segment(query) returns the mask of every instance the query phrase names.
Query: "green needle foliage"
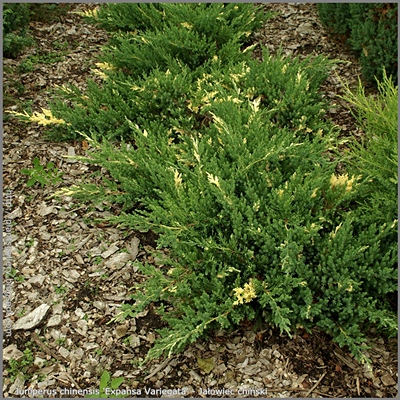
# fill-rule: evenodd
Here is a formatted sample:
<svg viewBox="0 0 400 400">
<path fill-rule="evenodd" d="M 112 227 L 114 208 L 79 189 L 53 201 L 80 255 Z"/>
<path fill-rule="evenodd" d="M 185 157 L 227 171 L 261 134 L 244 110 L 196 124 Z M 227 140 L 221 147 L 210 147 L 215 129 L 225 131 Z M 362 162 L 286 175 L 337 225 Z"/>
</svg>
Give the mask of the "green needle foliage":
<svg viewBox="0 0 400 400">
<path fill-rule="evenodd" d="M 387 77 L 385 70 L 383 70 L 383 80 L 377 80 L 378 93 L 376 97 L 366 96 L 360 81 L 356 93 L 351 92 L 349 88 L 345 87 L 346 93 L 343 98 L 354 107 L 353 114 L 365 133 L 360 143 L 356 140 L 349 141 L 350 149 L 348 156 L 348 163 L 353 172 L 364 176 L 366 180 L 365 193 L 362 202 L 367 209 L 374 207 L 372 215 L 375 220 L 379 216 L 385 223 L 397 218 L 398 208 L 398 87 L 394 85 L 393 79 Z"/>
<path fill-rule="evenodd" d="M 344 38 L 359 57 L 360 63 L 364 77 L 374 84 L 376 75 L 381 80 L 383 79 L 382 72 L 382 66 L 397 80 L 398 58 L 398 7 L 397 2 L 389 3 L 321 3 L 317 5 L 321 22 L 327 27 L 329 31 L 340 36 L 343 41 Z"/>
<path fill-rule="evenodd" d="M 80 197 L 122 203 L 126 210 L 113 220 L 136 230 L 153 231 L 159 235 L 158 248 L 168 248 L 168 255 L 161 268 L 149 264 L 138 266 L 149 279 L 132 294 L 137 303 L 124 311 L 126 315 L 135 315 L 152 302 L 161 304 L 158 311 L 169 324 L 149 354 L 148 359 L 180 351 L 213 328 L 231 329 L 245 319 L 266 321 L 289 333 L 301 326 L 307 329 L 317 326 L 330 333 L 340 345 L 347 345 L 358 360 L 364 360 L 361 346 L 366 328 L 373 322 L 391 334 L 396 334 L 397 322 L 387 296 L 396 291 L 397 220 L 381 226 L 356 209 L 361 177 L 335 174 L 336 163 L 327 156 L 334 139 L 332 125 L 322 120 L 312 107 L 316 104 L 321 111 L 322 104 L 317 102 L 317 83 L 324 76 L 314 73 L 330 66 L 320 58 L 308 65 L 280 57 L 272 58 L 266 52 L 263 63 L 240 64 L 245 72 L 240 79 L 237 69 L 223 71 L 224 79 L 216 73 L 213 79 L 197 82 L 197 88 L 186 102 L 186 125 L 200 115 L 208 115 L 207 120 L 188 129 L 166 129 L 161 123 L 150 121 L 146 129 L 131 122 L 131 143 L 122 142 L 118 149 L 109 142 L 86 137 L 97 150 L 88 161 L 108 168 L 114 180 L 101 188 L 88 185 L 66 189 L 64 193 Z M 280 101 L 273 98 L 274 87 L 286 87 Z M 282 72 L 270 77 L 259 73 L 262 69 Z M 264 76 L 264 85 L 253 80 L 254 76 Z M 297 90 L 302 81 L 310 90 Z M 245 77 L 255 85 L 249 88 Z"/>
<path fill-rule="evenodd" d="M 262 61 L 252 60 L 245 41 L 257 18 L 254 5 L 188 4 L 127 4 L 106 6 L 97 17 L 99 21 L 115 27 L 116 37 L 99 66 L 103 84 L 89 83 L 87 92 L 83 93 L 73 86 L 60 88 L 65 100 L 56 103 L 42 115 L 20 114 L 26 119 L 54 126 L 53 134 L 61 138 L 84 137 L 95 149 L 83 161 L 107 168 L 112 178 L 100 184 L 82 184 L 63 189 L 58 195 L 73 195 L 85 201 L 119 203 L 124 211 L 110 220 L 135 230 L 152 231 L 158 235 L 156 252 L 163 249 L 161 265 L 146 264 L 137 266 L 149 278 L 133 292 L 134 305 L 124 304 L 119 318 L 133 317 L 153 302 L 167 324 L 146 359 L 172 355 L 213 329 L 234 329 L 244 320 L 267 322 L 290 334 L 300 327 L 307 329 L 318 327 L 330 334 L 339 345 L 348 347 L 358 360 L 365 361 L 362 344 L 371 325 L 375 325 L 390 335 L 397 335 L 397 318 L 391 300 L 397 289 L 397 220 L 393 214 L 386 219 L 374 218 L 375 208 L 359 206 L 369 182 L 362 171 L 337 173 L 339 159 L 334 159 L 336 133 L 332 123 L 324 119 L 325 105 L 318 91 L 333 63 L 321 57 L 300 60 L 264 52 Z"/>
</svg>

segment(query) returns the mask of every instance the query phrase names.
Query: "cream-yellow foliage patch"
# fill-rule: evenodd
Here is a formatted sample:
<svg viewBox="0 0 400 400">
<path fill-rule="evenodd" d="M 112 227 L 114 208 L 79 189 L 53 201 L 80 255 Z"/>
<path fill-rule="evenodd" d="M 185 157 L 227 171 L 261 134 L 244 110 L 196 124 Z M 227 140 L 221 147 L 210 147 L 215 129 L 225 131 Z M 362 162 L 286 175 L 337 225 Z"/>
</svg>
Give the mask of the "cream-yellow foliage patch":
<svg viewBox="0 0 400 400">
<path fill-rule="evenodd" d="M 243 288 L 235 288 L 233 289 L 234 293 L 237 298 L 237 300 L 232 304 L 236 305 L 241 304 L 248 303 L 253 299 L 257 297 L 256 294 L 255 288 L 254 288 L 252 280 L 250 279 L 249 283 L 246 283 Z"/>
<path fill-rule="evenodd" d="M 34 122 L 40 125 L 47 126 L 45 125 L 56 124 L 65 124 L 70 125 L 69 123 L 67 124 L 63 119 L 59 119 L 53 116 L 50 110 L 42 108 L 42 113 L 37 112 L 33 112 L 33 114 L 29 115 L 25 110 L 24 113 L 22 113 L 14 112 L 10 111 L 11 114 L 21 117 L 27 122 Z"/>
<path fill-rule="evenodd" d="M 354 182 L 360 178 L 358 177 L 353 176 L 350 180 L 347 174 L 340 175 L 336 176 L 335 174 L 332 174 L 330 181 L 330 182 L 332 189 L 333 189 L 338 186 L 346 186 L 346 192 L 350 192 L 352 190 Z"/>
</svg>

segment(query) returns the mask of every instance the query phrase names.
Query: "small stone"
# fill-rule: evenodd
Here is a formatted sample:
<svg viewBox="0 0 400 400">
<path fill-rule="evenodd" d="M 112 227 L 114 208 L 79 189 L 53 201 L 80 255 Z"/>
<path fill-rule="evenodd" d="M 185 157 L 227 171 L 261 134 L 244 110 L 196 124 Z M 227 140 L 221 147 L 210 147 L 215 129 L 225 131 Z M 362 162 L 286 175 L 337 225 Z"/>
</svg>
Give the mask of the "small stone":
<svg viewBox="0 0 400 400">
<path fill-rule="evenodd" d="M 62 271 L 62 273 L 67 281 L 73 283 L 74 283 L 79 280 L 80 276 L 79 272 L 78 271 L 73 269 L 74 270 L 66 270 Z"/>
<path fill-rule="evenodd" d="M 156 338 L 156 337 L 154 333 L 148 333 L 146 337 L 146 338 L 149 343 L 154 343 L 154 342 Z"/>
<path fill-rule="evenodd" d="M 115 333 L 117 338 L 121 338 L 125 336 L 127 332 L 128 328 L 127 325 L 120 325 L 115 328 Z"/>
<path fill-rule="evenodd" d="M 17 360 L 17 361 L 23 358 L 23 353 L 19 350 L 15 344 L 12 344 L 3 349 L 3 359 L 7 361 L 11 359 Z"/>
<path fill-rule="evenodd" d="M 86 343 L 82 346 L 85 347 L 86 350 L 91 350 L 99 347 L 99 345 L 95 343 Z"/>
<path fill-rule="evenodd" d="M 245 335 L 247 338 L 248 342 L 252 344 L 253 343 L 254 343 L 256 335 L 255 332 L 251 331 L 247 331 L 245 334 Z"/>
<path fill-rule="evenodd" d="M 307 22 L 302 24 L 296 29 L 299 33 L 304 34 L 308 34 L 313 32 L 313 27 L 312 23 L 309 23 Z"/>
<path fill-rule="evenodd" d="M 10 213 L 4 216 L 5 219 L 11 219 L 18 218 L 22 216 L 22 212 L 20 207 L 18 207 Z"/>
<path fill-rule="evenodd" d="M 139 381 L 132 381 L 131 384 L 132 388 L 136 389 L 136 387 L 137 389 L 140 383 Z"/>
<path fill-rule="evenodd" d="M 392 386 L 396 384 L 396 382 L 392 377 L 392 376 L 387 373 L 383 375 L 380 378 L 382 382 L 385 386 Z"/>
<path fill-rule="evenodd" d="M 81 335 L 85 337 L 87 333 L 88 327 L 87 321 L 83 320 L 79 320 L 76 324 L 75 330 Z"/>
<path fill-rule="evenodd" d="M 42 367 L 46 362 L 46 360 L 42 358 L 38 357 L 35 357 L 34 364 L 35 365 L 39 367 Z"/>
<path fill-rule="evenodd" d="M 28 282 L 35 286 L 41 286 L 43 283 L 45 279 L 45 276 L 41 275 L 42 274 L 37 274 L 37 275 L 29 279 Z"/>
<path fill-rule="evenodd" d="M 82 256 L 79 254 L 77 254 L 76 253 L 75 258 L 79 264 L 83 265 L 84 263 Z"/>
<path fill-rule="evenodd" d="M 68 358 L 70 354 L 70 351 L 63 347 L 60 347 L 58 351 L 59 351 L 59 352 L 64 358 Z"/>
<path fill-rule="evenodd" d="M 40 370 L 40 374 L 46 375 L 50 375 L 49 374 L 57 369 L 56 365 L 50 365 L 45 367 Z"/>
<path fill-rule="evenodd" d="M 10 387 L 9 392 L 13 394 L 16 394 L 17 390 L 19 392 L 22 392 L 24 388 L 25 381 L 22 376 L 21 374 L 18 374 L 14 382 Z"/>
<path fill-rule="evenodd" d="M 55 206 L 46 206 L 46 204 L 44 203 L 42 203 L 39 209 L 39 213 L 41 216 L 45 216 L 48 215 L 52 213 L 56 213 L 56 211 L 57 211 Z"/>
<path fill-rule="evenodd" d="M 75 157 L 75 148 L 70 146 L 67 150 L 68 154 L 67 162 L 70 163 L 75 163 L 78 161 L 75 159 L 69 157 Z"/>
<path fill-rule="evenodd" d="M 70 28 L 70 29 L 66 31 L 66 34 L 71 35 L 75 35 L 77 33 L 75 27 L 74 27 Z"/>
<path fill-rule="evenodd" d="M 17 321 L 16 322 L 13 327 L 14 330 L 21 330 L 19 329 L 27 330 L 31 329 L 35 327 L 40 324 L 46 315 L 50 308 L 50 306 L 46 304 L 42 304 L 34 310 L 25 316 L 21 318 Z"/>
<path fill-rule="evenodd" d="M 84 318 L 85 316 L 85 315 L 84 311 L 80 308 L 76 308 L 74 312 L 76 316 L 78 316 L 80 318 Z"/>
<path fill-rule="evenodd" d="M 246 354 L 247 353 L 243 352 L 237 356 L 237 362 L 239 363 L 243 362 L 246 358 Z"/>
<path fill-rule="evenodd" d="M 56 314 L 58 315 L 53 315 L 49 320 L 47 324 L 47 327 L 50 327 L 59 325 L 61 323 L 62 317 L 60 314 Z"/>
<path fill-rule="evenodd" d="M 119 250 L 119 248 L 113 244 L 113 245 L 110 246 L 110 248 L 102 253 L 101 252 L 101 257 L 106 258 L 110 257 L 113 254 L 117 251 Z"/>
<path fill-rule="evenodd" d="M 60 303 L 54 304 L 53 307 L 53 314 L 61 314 L 63 311 L 63 303 L 61 300 Z"/>
<path fill-rule="evenodd" d="M 110 259 L 110 260 L 105 263 L 105 267 L 109 269 L 119 269 L 123 267 L 126 263 L 128 261 L 131 259 L 131 255 L 128 253 L 120 253 L 115 255 Z"/>
<path fill-rule="evenodd" d="M 104 310 L 106 306 L 106 303 L 102 301 L 95 300 L 93 303 L 93 306 L 100 310 Z"/>
<path fill-rule="evenodd" d="M 260 358 L 263 359 L 270 360 L 271 358 L 271 349 L 265 349 L 261 350 L 260 354 Z"/>
<path fill-rule="evenodd" d="M 139 336 L 135 335 L 131 335 L 129 339 L 130 347 L 132 348 L 136 348 L 140 346 L 140 340 Z"/>
<path fill-rule="evenodd" d="M 275 350 L 274 350 L 272 354 L 274 357 L 279 358 L 281 357 L 281 355 L 279 351 Z"/>
<path fill-rule="evenodd" d="M 47 232 L 44 232 L 40 234 L 41 239 L 46 241 L 50 240 L 52 236 L 51 235 L 51 234 Z"/>
<path fill-rule="evenodd" d="M 244 361 L 241 363 L 237 364 L 237 367 L 240 368 L 244 368 L 248 365 L 249 359 L 247 356 Z"/>
<path fill-rule="evenodd" d="M 80 29 L 80 34 L 83 35 L 90 35 L 91 33 L 87 28 L 83 27 Z"/>
<path fill-rule="evenodd" d="M 141 240 L 136 237 L 135 237 L 131 240 L 130 245 L 131 246 L 127 246 L 127 249 L 131 255 L 133 261 L 134 260 L 135 260 L 139 252 L 139 247 L 140 241 Z"/>
<path fill-rule="evenodd" d="M 70 356 L 76 359 L 82 359 L 84 355 L 84 351 L 80 348 L 77 349 L 72 351 L 71 352 Z"/>
</svg>

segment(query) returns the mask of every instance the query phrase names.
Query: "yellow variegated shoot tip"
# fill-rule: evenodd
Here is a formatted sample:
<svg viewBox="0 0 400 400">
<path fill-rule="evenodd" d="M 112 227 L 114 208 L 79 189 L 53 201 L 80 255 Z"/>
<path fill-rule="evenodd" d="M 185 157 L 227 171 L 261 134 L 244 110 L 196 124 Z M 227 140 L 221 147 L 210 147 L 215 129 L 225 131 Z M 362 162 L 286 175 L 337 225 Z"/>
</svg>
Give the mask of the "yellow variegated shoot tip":
<svg viewBox="0 0 400 400">
<path fill-rule="evenodd" d="M 187 22 L 182 22 L 181 25 L 182 26 L 190 30 L 191 29 L 193 28 L 193 25 L 192 25 Z"/>
<path fill-rule="evenodd" d="M 257 297 L 256 294 L 253 284 L 252 280 L 250 279 L 249 283 L 245 283 L 244 288 L 234 288 L 233 290 L 237 299 L 233 304 L 236 305 L 246 303 L 248 303 L 253 299 Z"/>
<path fill-rule="evenodd" d="M 175 187 L 177 190 L 182 187 L 182 177 L 181 173 L 180 173 L 174 168 L 170 168 L 173 170 L 174 174 L 174 181 Z"/>
<path fill-rule="evenodd" d="M 104 79 L 104 81 L 108 79 L 108 77 L 104 72 L 99 69 L 92 69 L 92 71 L 95 75 L 99 76 L 103 81 Z"/>
<path fill-rule="evenodd" d="M 318 187 L 317 189 L 316 187 L 313 191 L 313 192 L 310 197 L 313 198 L 317 196 Z"/>
<path fill-rule="evenodd" d="M 34 111 L 32 115 L 29 115 L 25 110 L 24 113 L 13 112 L 9 112 L 14 115 L 22 117 L 27 122 L 34 122 L 38 124 L 43 126 L 53 124 L 65 124 L 67 123 L 62 119 L 58 119 L 53 116 L 50 110 L 42 108 L 43 113 L 35 112 Z"/>
<path fill-rule="evenodd" d="M 117 68 L 111 64 L 110 64 L 106 62 L 102 63 L 98 62 L 100 63 L 95 63 L 96 66 L 102 70 L 116 70 Z"/>
<path fill-rule="evenodd" d="M 346 192 L 350 192 L 352 190 L 353 184 L 355 181 L 359 179 L 359 177 L 357 177 L 353 176 L 350 180 L 347 174 L 335 176 L 337 175 L 333 174 L 332 175 L 330 181 L 330 182 L 332 189 L 336 187 L 337 186 L 346 186 Z"/>
<path fill-rule="evenodd" d="M 94 10 L 79 11 L 71 12 L 73 13 L 84 17 L 98 19 L 98 10 L 96 9 L 92 9 Z"/>
<path fill-rule="evenodd" d="M 214 176 L 211 174 L 207 172 L 207 176 L 208 180 L 211 184 L 215 184 L 219 189 L 220 187 L 220 185 L 218 176 Z"/>
<path fill-rule="evenodd" d="M 333 239 L 334 239 L 339 229 L 341 228 L 342 224 L 341 222 L 335 229 L 335 231 L 330 233 L 330 237 Z"/>
</svg>

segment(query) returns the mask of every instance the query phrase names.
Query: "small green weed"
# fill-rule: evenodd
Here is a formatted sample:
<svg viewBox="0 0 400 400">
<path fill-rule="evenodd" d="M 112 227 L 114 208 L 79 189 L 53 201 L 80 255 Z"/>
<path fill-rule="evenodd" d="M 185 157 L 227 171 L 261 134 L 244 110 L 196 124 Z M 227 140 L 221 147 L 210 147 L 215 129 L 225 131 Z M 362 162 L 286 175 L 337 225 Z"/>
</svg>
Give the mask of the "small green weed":
<svg viewBox="0 0 400 400">
<path fill-rule="evenodd" d="M 24 308 L 18 312 L 17 315 L 19 318 L 25 315 L 26 314 L 26 310 Z"/>
<path fill-rule="evenodd" d="M 100 381 L 99 394 L 87 395 L 86 398 L 125 398 L 128 396 L 120 395 L 113 395 L 109 394 L 110 390 L 111 389 L 116 390 L 123 383 L 124 379 L 123 377 L 115 378 L 111 380 L 111 379 L 110 375 L 108 371 L 104 371 L 100 379 Z"/>
<path fill-rule="evenodd" d="M 61 285 L 62 286 L 55 286 L 54 284 L 54 289 L 55 293 L 60 294 L 65 294 L 68 290 L 68 288 Z"/>
<path fill-rule="evenodd" d="M 10 382 L 14 382 L 18 375 L 22 375 L 25 379 L 29 377 L 28 371 L 30 366 L 33 364 L 34 358 L 32 351 L 28 346 L 31 345 L 31 342 L 27 342 L 27 346 L 23 353 L 23 358 L 18 361 L 14 359 L 9 360 L 7 370 L 10 377 Z"/>
<path fill-rule="evenodd" d="M 41 164 L 39 158 L 35 157 L 33 161 L 34 168 L 30 169 L 22 169 L 21 172 L 29 176 L 29 179 L 26 186 L 30 187 L 36 184 L 37 182 L 41 184 L 42 187 L 47 184 L 55 184 L 61 181 L 61 178 L 63 174 L 62 172 L 58 172 L 58 169 L 54 167 L 54 162 L 48 162 L 45 166 Z"/>
<path fill-rule="evenodd" d="M 18 71 L 21 73 L 26 73 L 33 72 L 36 68 L 37 65 L 44 64 L 50 65 L 64 60 L 64 56 L 68 53 L 66 51 L 57 52 L 47 53 L 36 55 L 32 55 L 28 57 L 21 62 L 18 67 Z"/>
<path fill-rule="evenodd" d="M 56 339 L 56 344 L 60 345 L 64 345 L 66 341 L 66 338 L 64 337 L 60 337 Z"/>
<path fill-rule="evenodd" d="M 33 61 L 30 59 L 28 58 L 22 61 L 21 62 L 18 67 L 18 71 L 21 73 L 27 73 L 31 72 L 35 70 L 35 67 Z"/>
<path fill-rule="evenodd" d="M 58 40 L 55 40 L 52 44 L 54 48 L 54 49 L 59 50 L 64 50 L 68 49 L 69 45 L 68 41 L 65 40 L 62 42 Z"/>
<path fill-rule="evenodd" d="M 95 354 L 99 355 L 99 356 L 103 354 L 103 353 L 101 349 L 96 349 L 95 352 Z"/>
<path fill-rule="evenodd" d="M 101 256 L 96 256 L 96 257 L 93 261 L 94 264 L 98 265 L 102 263 L 103 259 Z"/>
<path fill-rule="evenodd" d="M 17 282 L 23 282 L 25 279 L 26 278 L 22 275 L 17 275 L 18 271 L 14 268 L 12 268 L 10 272 L 7 275 L 8 278 L 15 278 L 13 279 Z"/>
</svg>

